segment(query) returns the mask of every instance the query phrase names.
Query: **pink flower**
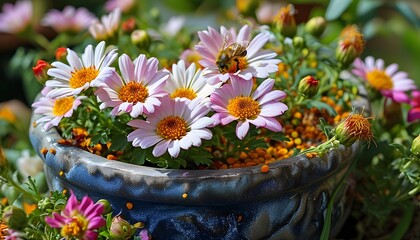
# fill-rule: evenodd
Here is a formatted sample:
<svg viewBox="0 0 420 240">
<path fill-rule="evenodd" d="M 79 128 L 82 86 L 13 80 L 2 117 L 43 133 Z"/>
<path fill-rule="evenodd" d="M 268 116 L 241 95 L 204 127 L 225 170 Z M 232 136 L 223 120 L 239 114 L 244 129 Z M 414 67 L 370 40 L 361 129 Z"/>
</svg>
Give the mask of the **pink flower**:
<svg viewBox="0 0 420 240">
<path fill-rule="evenodd" d="M 274 85 L 274 79 L 268 79 L 261 83 L 256 90 L 252 93 L 253 81 L 249 81 L 233 78 L 230 83 L 224 84 L 221 88 L 216 90 L 211 96 L 212 109 L 216 112 L 212 117 L 218 123 L 225 125 L 235 120 L 239 121 L 236 127 L 236 134 L 239 139 L 243 139 L 248 132 L 250 123 L 258 127 L 263 127 L 276 132 L 281 131 L 282 127 L 278 121 L 274 118 L 284 113 L 288 108 L 285 104 L 279 101 L 287 96 L 283 91 L 277 90 L 271 90 Z"/>
<path fill-rule="evenodd" d="M 225 82 L 230 78 L 241 78 L 246 80 L 250 80 L 254 77 L 261 78 L 267 78 L 269 74 L 277 71 L 280 60 L 275 58 L 277 54 L 269 50 L 261 50 L 269 39 L 269 33 L 260 33 L 251 40 L 250 37 L 250 27 L 246 25 L 239 30 L 237 35 L 234 29 L 228 30 L 222 26 L 219 34 L 214 28 L 209 27 L 207 31 L 199 31 L 198 35 L 201 41 L 195 48 L 201 55 L 203 59 L 198 62 L 204 67 L 208 69 L 203 73 L 207 77 L 210 84 L 215 84 L 219 82 Z"/>
<path fill-rule="evenodd" d="M 135 3 L 135 0 L 109 0 L 105 3 L 105 7 L 106 11 L 110 12 L 118 8 L 121 9 L 122 12 L 127 12 L 130 10 L 131 10 Z"/>
<path fill-rule="evenodd" d="M 3 6 L 3 11 L 0 15 L 0 32 L 4 32 L 14 34 L 20 33 L 24 31 L 30 24 L 32 20 L 33 10 L 32 1 L 28 0 L 23 1 L 17 1 L 15 5 L 6 2 Z"/>
<path fill-rule="evenodd" d="M 409 98 L 405 92 L 416 89 L 416 85 L 412 79 L 408 78 L 408 74 L 406 72 L 398 71 L 398 65 L 394 63 L 390 65 L 385 68 L 383 59 L 378 59 L 376 60 L 370 56 L 365 59 L 365 63 L 358 57 L 354 62 L 354 68 L 352 71 L 355 75 L 360 77 L 368 82 L 371 87 L 378 91 L 383 95 L 399 103 L 404 102 L 408 102 Z"/>
<path fill-rule="evenodd" d="M 60 214 L 56 212 L 53 212 L 52 217 L 46 217 L 45 220 L 47 224 L 53 228 L 59 228 L 62 230 L 60 232 L 61 236 L 67 239 L 79 239 L 88 240 L 97 239 L 98 234 L 95 230 L 105 225 L 106 222 L 102 215 L 104 208 L 102 204 L 98 203 L 93 203 L 92 199 L 87 196 L 84 197 L 80 203 L 78 201 L 72 191 L 71 195 L 64 210 Z"/>
<path fill-rule="evenodd" d="M 116 115 L 123 113 L 128 113 L 134 118 L 140 115 L 153 113 L 155 111 L 155 107 L 161 104 L 160 98 L 168 94 L 163 88 L 170 73 L 158 70 L 158 60 L 153 57 L 148 60 L 144 54 L 141 55 L 133 61 L 124 53 L 119 59 L 119 67 L 121 71 L 122 78 L 112 69 L 108 69 L 105 74 L 104 83 L 95 93 L 103 103 L 101 104 L 101 108 L 112 107 L 111 114 Z"/>
<path fill-rule="evenodd" d="M 56 9 L 50 10 L 42 20 L 43 25 L 52 27 L 55 31 L 60 32 L 68 31 L 75 32 L 79 32 L 86 29 L 90 26 L 93 19 L 95 19 L 95 16 L 85 8 L 80 8 L 76 9 L 75 7 L 71 6 L 66 6 L 62 12 Z"/>
<path fill-rule="evenodd" d="M 408 115 L 407 120 L 410 122 L 420 119 L 420 90 L 416 90 L 411 93 L 412 94 L 412 98 L 410 102 L 410 104 L 412 108 L 408 111 Z"/>
</svg>

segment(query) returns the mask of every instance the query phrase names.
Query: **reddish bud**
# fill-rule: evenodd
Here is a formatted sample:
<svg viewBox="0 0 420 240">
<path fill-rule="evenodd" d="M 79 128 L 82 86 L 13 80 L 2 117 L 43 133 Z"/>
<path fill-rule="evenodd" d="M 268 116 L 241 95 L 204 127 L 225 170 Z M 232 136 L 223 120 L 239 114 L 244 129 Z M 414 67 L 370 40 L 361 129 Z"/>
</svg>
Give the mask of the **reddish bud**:
<svg viewBox="0 0 420 240">
<path fill-rule="evenodd" d="M 43 60 L 38 60 L 36 64 L 32 69 L 33 69 L 33 72 L 36 78 L 41 84 L 45 84 L 45 83 L 48 79 L 47 71 L 52 67 L 49 63 Z"/>
</svg>

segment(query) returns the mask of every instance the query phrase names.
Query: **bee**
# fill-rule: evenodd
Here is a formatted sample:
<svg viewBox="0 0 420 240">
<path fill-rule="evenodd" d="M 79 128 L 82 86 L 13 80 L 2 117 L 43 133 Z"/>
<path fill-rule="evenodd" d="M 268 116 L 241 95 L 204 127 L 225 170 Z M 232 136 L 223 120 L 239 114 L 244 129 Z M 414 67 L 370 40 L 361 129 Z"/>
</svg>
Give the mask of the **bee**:
<svg viewBox="0 0 420 240">
<path fill-rule="evenodd" d="M 228 35 L 226 35 L 222 49 L 217 59 L 216 64 L 218 68 L 221 73 L 234 73 L 246 67 L 246 61 L 245 57 L 247 53 L 246 49 L 249 43 L 248 42 L 240 43 L 235 42 L 235 43 L 228 45 L 230 46 L 225 47 L 228 40 Z"/>
</svg>

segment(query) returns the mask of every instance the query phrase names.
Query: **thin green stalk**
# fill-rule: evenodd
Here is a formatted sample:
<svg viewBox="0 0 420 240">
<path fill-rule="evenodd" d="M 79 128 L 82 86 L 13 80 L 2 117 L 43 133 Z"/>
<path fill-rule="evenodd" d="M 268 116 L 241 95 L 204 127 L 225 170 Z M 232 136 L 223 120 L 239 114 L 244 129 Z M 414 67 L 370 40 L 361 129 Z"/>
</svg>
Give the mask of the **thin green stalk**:
<svg viewBox="0 0 420 240">
<path fill-rule="evenodd" d="M 414 214 L 415 207 L 414 204 L 408 204 L 403 207 L 404 212 L 402 217 L 400 221 L 392 233 L 389 239 L 393 240 L 402 239 L 405 234 L 409 228 L 413 218 Z"/>
</svg>

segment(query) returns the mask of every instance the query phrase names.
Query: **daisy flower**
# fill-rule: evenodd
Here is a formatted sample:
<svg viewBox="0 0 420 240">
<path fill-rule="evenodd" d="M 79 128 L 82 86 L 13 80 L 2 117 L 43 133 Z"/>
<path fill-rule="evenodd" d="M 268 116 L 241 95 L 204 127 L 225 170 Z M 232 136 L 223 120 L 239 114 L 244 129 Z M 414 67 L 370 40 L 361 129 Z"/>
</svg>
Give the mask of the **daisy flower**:
<svg viewBox="0 0 420 240">
<path fill-rule="evenodd" d="M 50 10 L 42 20 L 41 22 L 44 26 L 48 26 L 52 27 L 55 31 L 60 32 L 68 31 L 75 32 L 79 32 L 86 29 L 91 25 L 91 21 L 96 17 L 85 8 L 82 7 L 77 9 L 72 6 L 67 6 L 61 11 L 54 9 Z"/>
<path fill-rule="evenodd" d="M 33 14 L 33 10 L 32 1 L 26 0 L 24 1 L 17 1 L 14 5 L 10 3 L 6 3 L 3 5 L 2 12 L 0 15 L 0 32 L 4 32 L 14 34 L 20 33 L 24 31 L 31 23 Z"/>
<path fill-rule="evenodd" d="M 80 96 L 76 97 L 70 96 L 61 98 L 53 99 L 46 97 L 42 97 L 32 104 L 32 107 L 34 107 L 34 113 L 44 115 L 36 121 L 36 125 L 40 123 L 45 122 L 44 129 L 48 131 L 52 127 L 58 125 L 63 117 L 71 117 L 75 109 L 81 104 L 81 100 L 87 97 L 83 96 Z"/>
<path fill-rule="evenodd" d="M 263 127 L 276 132 L 281 131 L 282 127 L 278 121 L 274 118 L 284 113 L 288 108 L 285 104 L 279 101 L 287 96 L 283 91 L 277 90 L 271 90 L 274 85 L 274 79 L 268 79 L 261 83 L 256 90 L 252 93 L 253 81 L 249 81 L 233 78 L 231 82 L 224 85 L 213 93 L 210 98 L 212 103 L 211 107 L 216 113 L 211 117 L 218 123 L 225 125 L 235 120 L 239 121 L 236 127 L 236 134 L 239 139 L 243 139 L 248 132 L 250 123 L 258 127 Z"/>
<path fill-rule="evenodd" d="M 108 69 L 105 74 L 104 83 L 95 93 L 102 102 L 100 108 L 113 107 L 111 114 L 116 115 L 123 113 L 128 113 L 134 118 L 140 115 L 153 113 L 155 111 L 155 107 L 160 105 L 162 103 L 158 99 L 168 94 L 163 88 L 167 79 L 169 76 L 168 72 L 158 71 L 158 60 L 154 58 L 147 59 L 143 53 L 133 61 L 124 53 L 119 59 L 119 68 L 121 71 L 122 78 L 112 69 Z"/>
<path fill-rule="evenodd" d="M 182 148 L 186 150 L 193 146 L 201 146 L 201 139 L 208 140 L 212 138 L 212 134 L 208 127 L 214 124 L 214 120 L 205 116 L 210 110 L 206 105 L 202 104 L 200 98 L 196 98 L 191 101 L 178 101 L 166 97 L 162 99 L 162 104 L 158 107 L 154 113 L 148 116 L 146 121 L 137 119 L 130 121 L 127 125 L 137 128 L 127 136 L 128 141 L 132 142 L 132 146 L 147 149 L 155 144 L 152 154 L 156 157 L 163 155 L 167 150 L 174 159 L 178 156 Z"/>
<path fill-rule="evenodd" d="M 239 30 L 238 35 L 233 29 L 229 30 L 222 26 L 220 34 L 214 28 L 209 27 L 207 31 L 199 31 L 198 35 L 201 41 L 196 47 L 197 52 L 201 53 L 202 59 L 198 62 L 204 67 L 208 69 L 204 73 L 210 84 L 215 84 L 219 82 L 225 82 L 230 78 L 240 77 L 246 80 L 250 80 L 254 77 L 262 78 L 266 78 L 269 74 L 277 71 L 280 60 L 274 59 L 277 54 L 269 50 L 260 50 L 266 44 L 270 36 L 266 33 L 260 33 L 250 41 L 250 27 L 246 25 Z"/>
<path fill-rule="evenodd" d="M 176 64 L 172 64 L 172 73 L 170 74 L 171 78 L 167 82 L 165 86 L 166 91 L 169 93 L 171 98 L 181 99 L 187 99 L 191 100 L 197 97 L 204 99 L 209 98 L 210 94 L 214 92 L 215 86 L 207 84 L 206 80 L 202 75 L 202 70 L 200 69 L 196 70 L 196 66 L 193 62 L 186 70 L 185 61 L 181 60 Z"/>
<path fill-rule="evenodd" d="M 121 12 L 119 8 L 117 8 L 107 15 L 102 16 L 101 21 L 97 20 L 99 19 L 94 19 L 89 28 L 89 31 L 92 36 L 97 40 L 105 40 L 109 38 L 115 36 L 113 35 L 117 32 L 119 25 L 121 16 Z"/>
<path fill-rule="evenodd" d="M 105 225 L 106 221 L 102 216 L 105 207 L 99 203 L 95 203 L 87 196 L 83 197 L 82 201 L 79 203 L 72 191 L 65 208 L 60 213 L 54 212 L 52 213 L 52 217 L 48 216 L 45 219 L 46 223 L 53 228 L 61 228 L 60 235 L 66 239 L 75 239 L 88 240 L 97 239 L 99 233 L 95 230 Z"/>
<path fill-rule="evenodd" d="M 378 91 L 384 96 L 390 98 L 395 101 L 400 103 L 403 102 L 408 102 L 409 98 L 405 92 L 416 89 L 416 86 L 413 80 L 409 78 L 407 73 L 402 71 L 398 71 L 398 65 L 394 63 L 390 65 L 385 68 L 383 59 L 378 59 L 376 60 L 370 56 L 365 59 L 364 63 L 359 57 L 354 62 L 354 68 L 352 71 L 355 75 L 360 77 L 368 82 L 371 87 Z"/>
<path fill-rule="evenodd" d="M 81 58 L 79 58 L 75 52 L 70 49 L 67 49 L 67 57 L 68 65 L 58 61 L 52 63 L 53 68 L 50 68 L 47 73 L 54 78 L 45 82 L 45 85 L 51 90 L 45 95 L 50 98 L 66 97 L 67 96 L 76 95 L 92 86 L 96 86 L 102 77 L 103 69 L 108 68 L 116 58 L 117 54 L 115 49 L 105 54 L 105 42 L 100 42 L 93 51 L 92 45 L 87 46 Z"/>
</svg>

